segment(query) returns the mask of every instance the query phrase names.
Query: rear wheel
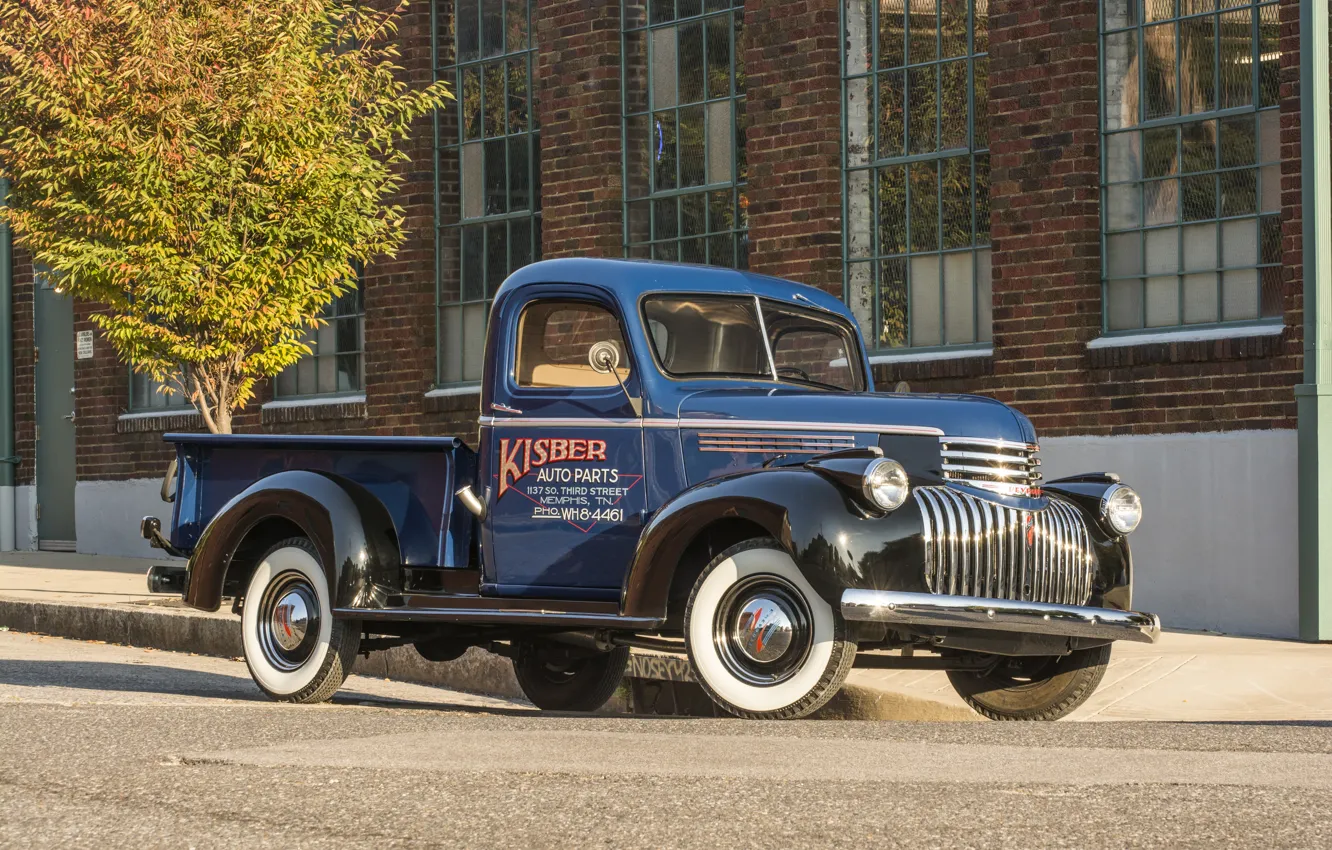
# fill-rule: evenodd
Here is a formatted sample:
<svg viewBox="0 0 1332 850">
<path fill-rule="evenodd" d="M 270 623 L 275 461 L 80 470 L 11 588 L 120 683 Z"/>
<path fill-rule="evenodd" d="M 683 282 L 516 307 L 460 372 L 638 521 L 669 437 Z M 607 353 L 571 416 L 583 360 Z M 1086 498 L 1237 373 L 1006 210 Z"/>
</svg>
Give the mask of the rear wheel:
<svg viewBox="0 0 1332 850">
<path fill-rule="evenodd" d="M 623 679 L 628 664 L 630 651 L 628 647 L 617 647 L 606 652 L 587 654 L 572 648 L 540 643 L 524 642 L 517 645 L 513 661 L 515 675 L 524 693 L 533 704 L 544 710 L 584 712 L 596 711 L 608 702 Z"/>
<path fill-rule="evenodd" d="M 246 664 L 255 682 L 269 697 L 283 702 L 314 703 L 328 700 L 349 676 L 360 642 L 361 630 L 360 621 L 333 620 L 327 581 L 314 546 L 306 537 L 295 537 L 274 545 L 260 560 L 248 584 L 242 611 L 242 635 Z"/>
<path fill-rule="evenodd" d="M 839 613 L 815 592 L 792 559 L 776 540 L 766 538 L 737 544 L 719 554 L 696 581 L 683 618 L 686 644 L 693 675 L 711 698 L 727 711 L 740 717 L 784 719 L 807 716 L 835 696 L 852 667 L 857 645 L 846 639 L 846 627 Z"/>
<path fill-rule="evenodd" d="M 1004 658 L 989 672 L 949 671 L 948 676 L 955 690 L 977 712 L 990 719 L 1019 721 L 1056 720 L 1069 714 L 1089 698 L 1101 681 L 1109 663 L 1111 647 L 1107 645 L 1075 651 L 1065 656 Z"/>
</svg>

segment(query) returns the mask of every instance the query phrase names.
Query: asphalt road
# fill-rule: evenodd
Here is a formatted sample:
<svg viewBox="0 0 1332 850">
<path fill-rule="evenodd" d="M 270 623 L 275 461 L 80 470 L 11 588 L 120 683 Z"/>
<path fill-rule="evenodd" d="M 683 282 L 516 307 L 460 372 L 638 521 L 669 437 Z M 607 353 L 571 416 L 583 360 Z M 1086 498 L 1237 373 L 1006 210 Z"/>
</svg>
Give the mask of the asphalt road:
<svg viewBox="0 0 1332 850">
<path fill-rule="evenodd" d="M 281 706 L 263 700 L 238 662 L 0 632 L 0 846 L 291 846 L 642 847 L 794 847 L 817 846 L 990 847 L 1322 847 L 1332 842 L 1332 726 L 1315 724 L 1053 724 L 762 722 L 548 715 L 503 701 L 357 677 L 330 706 Z"/>
</svg>

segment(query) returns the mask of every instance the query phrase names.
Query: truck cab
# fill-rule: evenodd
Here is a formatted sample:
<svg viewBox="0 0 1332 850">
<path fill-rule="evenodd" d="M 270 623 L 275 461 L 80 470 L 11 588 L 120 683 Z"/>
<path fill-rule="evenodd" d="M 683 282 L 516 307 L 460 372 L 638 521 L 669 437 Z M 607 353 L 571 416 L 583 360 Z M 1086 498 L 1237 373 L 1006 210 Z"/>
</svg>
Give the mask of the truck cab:
<svg viewBox="0 0 1332 850">
<path fill-rule="evenodd" d="M 919 666 L 921 649 L 979 712 L 1001 720 L 1061 717 L 1089 695 L 1105 669 L 1113 640 L 1155 640 L 1158 619 L 1131 610 L 1131 563 L 1127 539 L 1142 515 L 1138 496 L 1109 472 L 1044 483 L 1032 424 L 1013 408 L 980 396 L 877 393 L 855 320 L 839 300 L 813 287 L 735 270 L 641 261 L 566 259 L 538 262 L 516 272 L 498 289 L 490 317 L 475 451 L 460 438 L 214 436 L 173 434 L 178 456 L 169 479 L 176 493 L 169 536 L 149 517 L 144 535 L 190 560 L 184 571 L 157 571 L 149 584 L 182 591 L 187 604 L 216 611 L 225 595 L 241 615 L 247 662 L 261 688 L 279 700 L 316 701 L 336 691 L 358 649 L 410 643 L 432 660 L 447 660 L 476 645 L 510 656 L 524 691 L 541 707 L 590 711 L 604 703 L 622 678 L 631 646 L 684 655 L 697 682 L 725 710 L 746 717 L 803 717 L 827 703 L 853 666 Z"/>
</svg>

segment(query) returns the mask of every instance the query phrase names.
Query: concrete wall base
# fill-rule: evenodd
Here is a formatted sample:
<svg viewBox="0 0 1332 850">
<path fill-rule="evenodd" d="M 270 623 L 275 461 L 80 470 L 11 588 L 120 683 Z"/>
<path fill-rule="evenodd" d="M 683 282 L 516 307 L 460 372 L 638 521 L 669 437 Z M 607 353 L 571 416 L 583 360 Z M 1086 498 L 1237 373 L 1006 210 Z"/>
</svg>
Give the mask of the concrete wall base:
<svg viewBox="0 0 1332 850">
<path fill-rule="evenodd" d="M 78 481 L 75 491 L 75 506 L 77 549 L 79 553 L 127 557 L 160 558 L 162 553 L 151 548 L 139 534 L 139 523 L 144 516 L 153 515 L 163 519 L 163 525 L 168 526 L 172 506 L 160 499 L 161 479 L 132 479 L 109 481 Z"/>
<path fill-rule="evenodd" d="M 0 486 L 0 551 L 13 551 L 16 547 L 15 487 L 11 485 Z"/>
<path fill-rule="evenodd" d="M 1167 628 L 1216 631 L 1231 634 L 1290 638 L 1298 636 L 1298 546 L 1297 431 L 1276 430 L 1143 436 L 1050 438 L 1041 440 L 1042 469 L 1047 480 L 1082 472 L 1113 471 L 1142 495 L 1145 519 L 1130 539 L 1134 560 L 1134 607 L 1159 614 Z"/>
<path fill-rule="evenodd" d="M 38 542 L 36 509 L 37 505 L 36 488 L 33 484 L 14 487 L 15 543 L 15 549 L 21 551 L 36 551 Z"/>
</svg>

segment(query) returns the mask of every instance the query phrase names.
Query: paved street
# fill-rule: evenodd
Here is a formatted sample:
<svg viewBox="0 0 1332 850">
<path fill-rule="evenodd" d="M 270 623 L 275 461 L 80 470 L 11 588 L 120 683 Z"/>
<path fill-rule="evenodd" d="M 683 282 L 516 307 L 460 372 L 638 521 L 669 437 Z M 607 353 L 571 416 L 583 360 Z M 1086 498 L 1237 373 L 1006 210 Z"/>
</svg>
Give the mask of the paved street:
<svg viewBox="0 0 1332 850">
<path fill-rule="evenodd" d="M 360 841 L 383 845 L 548 846 L 1040 846 L 1320 846 L 1332 828 L 1332 728 L 1319 724 L 1193 724 L 785 723 L 543 715 L 511 702 L 407 684 L 355 677 L 335 705 L 286 707 L 264 701 L 235 661 L 0 632 L 0 845 L 51 846 L 114 841 L 123 846 L 331 846 Z"/>
</svg>

